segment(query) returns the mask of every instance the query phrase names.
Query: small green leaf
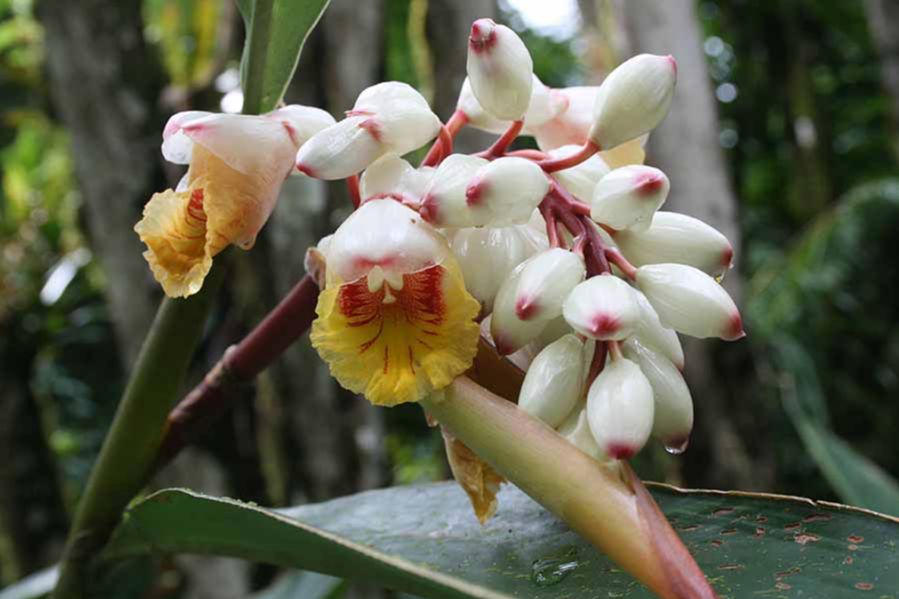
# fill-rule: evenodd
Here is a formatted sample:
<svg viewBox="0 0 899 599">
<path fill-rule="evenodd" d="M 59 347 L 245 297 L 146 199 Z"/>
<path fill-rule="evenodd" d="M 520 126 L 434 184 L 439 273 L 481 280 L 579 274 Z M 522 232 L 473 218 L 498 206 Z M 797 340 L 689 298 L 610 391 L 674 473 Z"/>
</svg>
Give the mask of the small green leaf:
<svg viewBox="0 0 899 599">
<path fill-rule="evenodd" d="M 650 598 L 651 594 L 527 496 L 509 485 L 500 495 L 500 512 L 484 527 L 477 524 L 464 493 L 451 482 L 372 491 L 323 503 L 276 511 L 181 490 L 159 491 L 133 507 L 108 548 L 107 560 L 155 551 L 229 555 L 374 583 L 427 597 L 535 598 L 602 597 Z M 836 504 L 787 497 L 706 491 L 685 491 L 655 484 L 651 491 L 723 599 L 758 596 L 811 597 L 898 597 L 899 519 Z"/>
<path fill-rule="evenodd" d="M 241 73 L 244 92 L 244 113 L 261 113 L 274 109 L 280 101 L 295 70 L 306 39 L 322 15 L 330 0 L 238 0 L 237 4 L 246 26 L 247 36 L 241 64 Z"/>
</svg>

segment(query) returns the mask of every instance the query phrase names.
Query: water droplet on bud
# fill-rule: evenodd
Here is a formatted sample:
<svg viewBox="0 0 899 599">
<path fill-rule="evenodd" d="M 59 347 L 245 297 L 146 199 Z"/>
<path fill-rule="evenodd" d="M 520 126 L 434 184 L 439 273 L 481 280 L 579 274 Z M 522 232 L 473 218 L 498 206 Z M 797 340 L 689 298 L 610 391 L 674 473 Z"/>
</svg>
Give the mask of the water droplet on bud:
<svg viewBox="0 0 899 599">
<path fill-rule="evenodd" d="M 669 454 L 674 455 L 680 455 L 685 452 L 689 445 L 689 437 L 681 440 L 679 439 L 673 440 L 665 445 L 665 449 Z"/>
</svg>

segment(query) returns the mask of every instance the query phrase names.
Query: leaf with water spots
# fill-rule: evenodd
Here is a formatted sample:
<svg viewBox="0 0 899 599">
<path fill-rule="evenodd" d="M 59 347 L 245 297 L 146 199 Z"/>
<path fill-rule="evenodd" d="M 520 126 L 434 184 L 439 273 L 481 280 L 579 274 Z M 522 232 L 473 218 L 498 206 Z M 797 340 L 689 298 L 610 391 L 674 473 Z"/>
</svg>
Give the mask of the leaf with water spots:
<svg viewBox="0 0 899 599">
<path fill-rule="evenodd" d="M 372 491 L 327 502 L 274 511 L 182 490 L 158 491 L 131 508 L 106 553 L 106 560 L 152 552 L 227 555 L 374 583 L 428 597 L 530 597 L 534 599 L 568 597 L 651 597 L 650 593 L 527 496 L 509 485 L 502 490 L 498 515 L 482 527 L 476 522 L 464 493 L 452 483 L 442 483 Z M 868 597 L 899 599 L 899 520 L 836 504 L 777 496 L 681 490 L 655 484 L 650 490 L 723 599 L 757 596 L 786 597 Z"/>
</svg>

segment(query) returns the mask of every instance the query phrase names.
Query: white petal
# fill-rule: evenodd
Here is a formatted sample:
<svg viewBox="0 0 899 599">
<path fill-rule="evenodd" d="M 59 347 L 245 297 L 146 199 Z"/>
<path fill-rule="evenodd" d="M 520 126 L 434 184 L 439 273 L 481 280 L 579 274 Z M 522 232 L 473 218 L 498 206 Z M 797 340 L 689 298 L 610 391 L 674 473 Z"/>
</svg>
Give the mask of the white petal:
<svg viewBox="0 0 899 599">
<path fill-rule="evenodd" d="M 540 148 L 545 151 L 567 145 L 582 146 L 588 138 L 588 133 L 592 124 L 593 107 L 599 88 L 595 86 L 580 86 L 552 90 L 551 93 L 560 107 L 564 107 L 557 116 L 539 126 L 533 127 L 531 131 L 535 137 Z"/>
<path fill-rule="evenodd" d="M 423 196 L 429 184 L 433 173 L 433 169 L 417 170 L 404 160 L 395 154 L 391 153 L 380 158 L 365 170 L 360 181 L 360 193 L 363 201 L 373 198 L 391 197 L 395 199 L 417 205 Z"/>
<path fill-rule="evenodd" d="M 594 189 L 599 181 L 610 173 L 610 168 L 598 154 L 594 155 L 574 167 L 555 172 L 551 176 L 560 183 L 573 195 L 584 202 L 590 202 L 593 197 Z M 549 156 L 554 159 L 571 155 L 580 150 L 581 146 L 567 145 L 548 151 Z"/>
<path fill-rule="evenodd" d="M 515 32 L 505 26 L 497 24 L 490 19 L 479 19 L 472 24 L 466 68 L 472 89 L 480 104 L 492 115 L 502 120 L 517 120 L 523 118 L 530 102 L 532 85 L 533 63 L 527 48 Z"/>
<path fill-rule="evenodd" d="M 315 134 L 332 125 L 336 122 L 332 115 L 326 111 L 318 108 L 300 105 L 288 105 L 267 113 L 266 117 L 283 122 L 288 126 L 295 145 L 297 149 Z"/>
<path fill-rule="evenodd" d="M 450 237 L 451 247 L 461 268 L 467 289 L 481 304 L 485 311 L 491 311 L 495 297 L 500 286 L 507 276 L 523 261 L 546 247 L 545 241 L 531 231 L 527 226 L 520 225 L 506 228 L 465 228 L 456 230 Z"/>
<path fill-rule="evenodd" d="M 492 312 L 490 332 L 498 352 L 502 355 L 512 354 L 537 338 L 546 327 L 548 321 L 535 319 L 526 321 L 521 320 L 516 313 L 515 306 L 517 290 L 524 264 L 521 264 L 506 278 L 497 293 Z"/>
<path fill-rule="evenodd" d="M 181 132 L 189 137 L 195 143 L 200 144 L 232 168 L 242 173 L 247 174 L 270 169 L 285 176 L 290 173 L 292 158 L 297 149 L 283 123 L 260 116 L 233 114 L 213 114 L 202 118 L 189 121 L 181 126 Z"/>
<path fill-rule="evenodd" d="M 352 214 L 336 231 L 327 251 L 327 274 L 329 281 L 335 278 L 343 282 L 353 281 L 367 274 L 373 267 L 378 266 L 388 275 L 412 273 L 442 262 L 449 250 L 444 238 L 414 211 L 391 199 L 380 199 L 368 201 Z"/>
<path fill-rule="evenodd" d="M 673 95 L 676 81 L 677 67 L 673 57 L 641 54 L 626 61 L 613 70 L 600 86 L 593 111 L 594 121 L 589 133 L 590 139 L 605 151 L 653 130 L 667 115 Z"/>
<path fill-rule="evenodd" d="M 589 278 L 574 289 L 563 304 L 563 314 L 567 322 L 578 332 L 593 339 L 610 340 L 621 340 L 631 335 L 639 322 L 640 312 L 633 289 L 624 281 L 612 275 L 601 275 Z"/>
<path fill-rule="evenodd" d="M 466 188 L 482 167 L 488 164 L 485 159 L 461 154 L 453 154 L 445 159 L 439 166 L 434 174 L 429 187 L 422 202 L 421 213 L 432 224 L 443 227 L 467 227 L 483 225 L 491 215 L 485 209 L 470 205 L 466 196 Z"/>
<path fill-rule="evenodd" d="M 366 115 L 374 119 L 372 130 L 387 147 L 387 151 L 402 155 L 419 148 L 436 137 L 440 129 L 440 120 L 431 110 L 427 102 L 416 89 L 404 83 L 392 81 L 380 83 L 365 89 L 359 96 L 350 114 Z"/>
<path fill-rule="evenodd" d="M 637 271 L 636 282 L 658 314 L 662 324 L 682 333 L 700 338 L 717 337 L 727 340 L 739 339 L 745 335 L 738 309 L 723 287 L 705 273 L 691 266 L 676 264 L 657 264 L 640 267 Z"/>
<path fill-rule="evenodd" d="M 370 123 L 370 118 L 365 116 L 347 118 L 317 133 L 302 146 L 296 156 L 296 167 L 299 171 L 312 177 L 327 180 L 341 179 L 357 174 L 386 152 L 385 146 L 373 135 L 371 129 L 366 123 Z"/>
<path fill-rule="evenodd" d="M 607 460 L 608 458 L 596 441 L 590 429 L 588 419 L 586 408 L 581 408 L 574 411 L 562 425 L 558 429 L 559 434 L 566 438 L 569 442 L 583 452 L 597 460 Z"/>
<path fill-rule="evenodd" d="M 625 358 L 620 358 L 607 363 L 589 389 L 587 403 L 587 415 L 590 429 L 599 447 L 610 457 L 617 459 L 628 459 L 637 453 L 646 443 L 652 430 L 654 415 L 653 391 L 650 383 L 637 364 Z"/>
<path fill-rule="evenodd" d="M 504 226 L 526 223 L 549 189 L 548 178 L 537 164 L 527 159 L 516 157 L 504 157 L 491 161 L 480 170 L 465 191 L 466 201 L 469 207 L 476 213 L 486 209 L 490 213 L 481 217 L 479 224 L 494 226 Z"/>
<path fill-rule="evenodd" d="M 661 170 L 642 165 L 631 165 L 614 169 L 599 181 L 594 190 L 591 206 L 591 217 L 594 221 L 605 224 L 615 229 L 629 229 L 637 231 L 645 231 L 650 225 L 657 210 L 666 200 L 670 186 L 668 178 Z"/>
<path fill-rule="evenodd" d="M 533 75 L 530 101 L 524 119 L 524 132 L 529 132 L 534 128 L 542 126 L 562 113 L 568 106 L 567 99 L 555 93 L 535 75 Z"/>
<path fill-rule="evenodd" d="M 532 362 L 526 374 L 519 396 L 519 407 L 554 428 L 563 423 L 578 402 L 582 392 L 583 371 L 587 368 L 584 358 L 584 344 L 574 335 L 566 335 L 541 351 Z"/>
<path fill-rule="evenodd" d="M 635 330 L 635 336 L 642 344 L 660 353 L 666 357 L 680 369 L 684 369 L 684 355 L 682 347 L 676 332 L 663 326 L 655 310 L 642 292 L 637 289 L 633 289 L 640 309 L 640 318 Z"/>
<path fill-rule="evenodd" d="M 544 320 L 554 319 L 562 314 L 562 304 L 575 287 L 584 280 L 586 271 L 583 257 L 573 252 L 559 248 L 551 248 L 528 259 L 524 264 L 515 299 L 515 309 L 519 318 L 523 320 L 539 319 Z"/>
<path fill-rule="evenodd" d="M 731 266 L 733 259 L 733 248 L 725 236 L 709 225 L 698 219 L 679 213 L 660 211 L 654 215 L 651 226 L 645 231 L 621 231 L 614 236 L 621 250 L 630 262 L 636 266 L 661 263 L 677 263 L 689 265 L 699 269 L 714 277 L 722 276 Z"/>
<path fill-rule="evenodd" d="M 693 425 L 693 404 L 689 389 L 677 367 L 665 357 L 644 346 L 634 339 L 630 339 L 623 344 L 624 355 L 639 365 L 640 369 L 649 381 L 653 391 L 654 405 L 654 417 L 652 431 L 652 436 L 663 442 L 666 447 L 678 450 L 687 444 Z"/>
<path fill-rule="evenodd" d="M 169 118 L 163 130 L 163 142 L 161 148 L 163 156 L 167 161 L 177 164 L 189 164 L 191 159 L 193 145 L 193 141 L 181 131 L 182 126 L 189 122 L 215 114 L 207 111 L 182 111 Z"/>
</svg>

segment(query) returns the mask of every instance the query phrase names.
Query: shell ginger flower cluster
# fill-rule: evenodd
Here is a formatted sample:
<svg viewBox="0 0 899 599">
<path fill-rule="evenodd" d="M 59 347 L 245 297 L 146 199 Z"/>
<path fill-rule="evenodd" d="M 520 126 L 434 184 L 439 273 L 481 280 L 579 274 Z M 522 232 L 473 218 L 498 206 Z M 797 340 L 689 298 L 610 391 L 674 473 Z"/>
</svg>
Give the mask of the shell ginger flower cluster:
<svg viewBox="0 0 899 599">
<path fill-rule="evenodd" d="M 399 82 L 380 83 L 363 91 L 343 119 L 336 122 L 302 107 L 285 108 L 263 117 L 177 116 L 166 132 L 167 156 L 192 163 L 184 188 L 153 196 L 137 229 L 148 246 L 148 261 L 169 294 L 194 293 L 214 253 L 230 242 L 247 247 L 270 212 L 281 180 L 291 171 L 315 178 L 346 181 L 356 210 L 337 230 L 308 252 L 306 264 L 321 288 L 310 340 L 342 386 L 381 406 L 431 398 L 471 368 L 483 342 L 527 372 L 517 400 L 520 408 L 546 423 L 588 455 L 602 461 L 631 458 L 653 437 L 675 452 L 685 448 L 693 423 L 692 398 L 681 374 L 684 360 L 678 334 L 734 340 L 744 336 L 739 310 L 719 283 L 734 258 L 731 245 L 717 230 L 690 216 L 662 211 L 670 187 L 666 174 L 643 163 L 646 137 L 666 116 L 675 88 L 678 68 L 672 56 L 638 55 L 621 64 L 597 87 L 548 88 L 535 75 L 527 47 L 511 29 L 482 18 L 471 26 L 466 75 L 455 111 L 444 124 L 415 89 Z M 493 144 L 477 154 L 452 153 L 454 136 L 466 125 L 500 135 Z M 402 157 L 434 141 L 418 167 Z M 533 137 L 538 149 L 512 149 L 519 136 Z"/>
</svg>

